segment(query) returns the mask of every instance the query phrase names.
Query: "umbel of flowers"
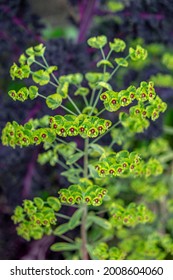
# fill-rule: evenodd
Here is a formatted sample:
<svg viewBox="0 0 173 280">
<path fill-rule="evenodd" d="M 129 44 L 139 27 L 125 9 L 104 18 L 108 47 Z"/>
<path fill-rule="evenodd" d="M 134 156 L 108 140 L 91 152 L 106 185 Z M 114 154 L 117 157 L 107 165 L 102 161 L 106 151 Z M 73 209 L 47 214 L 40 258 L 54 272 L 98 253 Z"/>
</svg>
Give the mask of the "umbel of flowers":
<svg viewBox="0 0 173 280">
<path fill-rule="evenodd" d="M 147 56 L 147 51 L 138 45 L 135 49 L 131 48 L 127 51 L 125 42 L 117 38 L 108 43 L 106 36 L 99 36 L 88 39 L 88 46 L 100 50 L 101 58 L 97 64 L 98 71 L 89 72 L 84 75 L 80 73 L 71 74 L 58 77 L 58 66 L 49 66 L 44 56 L 45 48 L 42 44 L 28 49 L 20 56 L 18 64 L 14 63 L 10 70 L 12 79 L 23 79 L 32 78 L 33 82 L 31 86 L 9 91 L 9 96 L 15 101 L 28 102 L 38 98 L 44 99 L 47 106 L 53 110 L 60 108 L 64 110 L 64 114 L 55 114 L 47 115 L 39 119 L 30 119 L 26 124 L 20 124 L 14 121 L 7 123 L 2 132 L 2 144 L 14 148 L 18 146 L 22 148 L 32 145 L 42 145 L 45 151 L 38 156 L 38 161 L 42 164 L 48 163 L 54 166 L 59 163 L 65 170 L 61 174 L 66 177 L 71 185 L 58 191 L 57 197 L 49 196 L 47 200 L 37 197 L 32 200 L 24 200 L 23 205 L 17 206 L 12 217 L 14 223 L 18 224 L 17 229 L 18 234 L 27 240 L 33 239 L 39 239 L 46 235 L 55 234 L 66 241 L 53 244 L 50 248 L 55 251 L 76 251 L 80 259 L 98 258 L 102 247 L 112 259 L 119 259 L 124 258 L 125 254 L 115 247 L 108 248 L 100 239 L 97 249 L 93 251 L 94 245 L 91 240 L 89 246 L 87 234 L 88 229 L 98 226 L 110 231 L 117 226 L 135 226 L 136 224 L 150 222 L 154 219 L 153 213 L 143 205 L 131 204 L 127 207 L 117 208 L 108 203 L 111 198 L 103 178 L 112 178 L 143 177 L 156 176 L 162 173 L 162 167 L 158 160 L 152 157 L 146 161 L 142 159 L 142 155 L 135 151 L 121 150 L 117 152 L 113 150 L 110 135 L 110 145 L 103 147 L 97 143 L 103 136 L 114 130 L 120 130 L 122 126 L 127 132 L 134 133 L 142 132 L 150 125 L 150 119 L 154 121 L 166 110 L 166 105 L 156 94 L 153 82 L 142 81 L 138 88 L 133 85 L 118 92 L 111 87 L 111 80 L 120 67 L 127 67 L 131 60 L 135 61 L 144 60 Z M 61 206 L 76 207 L 77 209 L 71 217 L 61 214 Z M 78 238 L 73 240 L 66 235 L 67 232 L 80 226 L 81 230 Z M 119 120 L 114 122 L 99 116 L 107 111 L 112 112 Z M 49 83 L 52 87 L 52 94 L 43 94 L 42 88 Z M 107 211 L 109 218 L 106 219 L 97 214 L 97 209 L 101 211 Z M 82 147 L 77 146 L 77 137 L 81 137 L 83 141 Z M 58 217 L 64 218 L 67 222 L 57 225 Z M 126 51 L 126 57 L 120 57 L 120 53 Z M 104 49 L 105 45 L 110 50 L 106 53 Z M 72 141 L 68 141 L 65 137 L 72 137 Z"/>
</svg>

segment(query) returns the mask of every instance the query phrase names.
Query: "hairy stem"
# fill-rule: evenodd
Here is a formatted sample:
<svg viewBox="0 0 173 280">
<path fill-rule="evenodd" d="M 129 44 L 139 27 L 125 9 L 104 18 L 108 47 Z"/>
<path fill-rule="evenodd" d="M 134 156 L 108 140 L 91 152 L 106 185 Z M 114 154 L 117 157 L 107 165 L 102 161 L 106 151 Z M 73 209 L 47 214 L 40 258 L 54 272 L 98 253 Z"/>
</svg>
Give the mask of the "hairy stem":
<svg viewBox="0 0 173 280">
<path fill-rule="evenodd" d="M 86 227 L 87 211 L 87 205 L 83 205 L 83 214 L 81 224 L 81 232 L 82 244 L 81 249 L 82 259 L 84 260 L 88 260 L 87 244 L 87 232 Z"/>
<path fill-rule="evenodd" d="M 58 217 L 60 217 L 67 220 L 70 220 L 70 217 L 66 215 L 59 213 L 54 214 Z"/>
<path fill-rule="evenodd" d="M 58 137 L 56 137 L 56 140 L 66 145 L 72 145 L 72 142 L 67 142 L 62 139 Z M 82 152 L 82 150 L 78 149 L 80 148 L 75 147 L 75 150 L 79 152 Z"/>
<path fill-rule="evenodd" d="M 87 237 L 86 222 L 88 209 L 86 204 L 84 204 L 83 207 L 83 212 L 81 224 L 81 236 L 82 242 L 81 251 L 82 259 L 84 260 L 88 260 L 87 243 Z M 89 140 L 88 136 L 85 140 L 84 151 L 84 177 L 87 178 L 88 178 L 88 152 Z"/>
<path fill-rule="evenodd" d="M 85 140 L 84 149 L 84 178 L 87 178 L 88 176 L 88 150 L 89 140 L 88 136 Z"/>
</svg>

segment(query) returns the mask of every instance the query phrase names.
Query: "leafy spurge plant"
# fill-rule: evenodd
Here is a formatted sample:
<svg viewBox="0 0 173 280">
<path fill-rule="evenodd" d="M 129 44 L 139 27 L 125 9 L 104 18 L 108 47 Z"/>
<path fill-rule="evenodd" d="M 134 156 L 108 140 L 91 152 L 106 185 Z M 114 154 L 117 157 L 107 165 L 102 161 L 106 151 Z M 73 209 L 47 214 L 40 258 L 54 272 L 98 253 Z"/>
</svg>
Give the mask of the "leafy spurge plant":
<svg viewBox="0 0 173 280">
<path fill-rule="evenodd" d="M 46 201 L 38 197 L 32 200 L 24 200 L 23 206 L 17 206 L 12 217 L 14 223 L 18 224 L 17 229 L 18 234 L 28 241 L 32 238 L 39 239 L 46 235 L 53 234 L 60 237 L 67 242 L 57 242 L 50 247 L 54 251 L 76 251 L 78 258 L 85 259 L 91 258 L 96 259 L 125 259 L 126 252 L 114 246 L 110 247 L 103 241 L 102 230 L 107 232 L 108 240 L 114 238 L 116 228 L 133 227 L 139 224 L 153 221 L 154 215 L 145 205 L 134 203 L 124 205 L 114 197 L 114 193 L 109 193 L 106 178 L 111 178 L 115 185 L 118 178 L 147 178 L 151 176 L 156 176 L 162 173 L 162 166 L 157 159 L 153 158 L 142 159 L 142 154 L 137 151 L 129 151 L 123 148 L 123 143 L 129 136 L 139 132 L 143 132 L 149 125 L 149 119 L 154 120 L 158 118 L 160 113 L 165 111 L 166 105 L 157 95 L 152 81 L 147 82 L 142 81 L 138 88 L 132 85 L 118 92 L 111 87 L 111 80 L 120 67 L 127 67 L 129 58 L 134 61 L 143 60 L 147 57 L 147 51 L 138 45 L 136 49 L 130 48 L 126 57 L 120 57 L 119 53 L 125 51 L 126 45 L 123 40 L 115 38 L 113 42 L 109 42 L 109 50 L 107 54 L 104 48 L 107 44 L 106 35 L 88 39 L 88 45 L 101 51 L 102 58 L 97 62 L 98 72 L 89 72 L 84 75 L 77 73 L 57 77 L 58 66 L 49 66 L 44 55 L 46 49 L 42 44 L 28 49 L 20 56 L 18 66 L 15 62 L 10 70 L 12 79 L 32 78 L 33 84 L 28 87 L 23 87 L 18 91 L 10 90 L 9 95 L 13 100 L 23 102 L 29 99 L 42 98 L 50 109 L 55 110 L 62 108 L 67 114 L 58 114 L 46 115 L 39 119 L 31 119 L 26 123 L 22 125 L 14 121 L 12 123 L 8 122 L 3 130 L 2 137 L 2 144 L 13 147 L 21 147 L 43 144 L 44 152 L 37 157 L 40 164 L 50 163 L 53 167 L 58 163 L 65 169 L 62 175 L 66 177 L 71 185 L 58 190 L 57 197 L 49 196 Z M 71 217 L 61 214 L 61 206 L 73 207 L 77 209 Z M 80 236 L 73 241 L 66 233 L 80 226 Z M 100 228 L 96 241 L 87 233 L 96 227 Z M 107 138 L 109 143 L 106 147 L 97 143 L 104 135 L 111 135 Z M 42 86 L 49 84 L 53 87 L 51 94 L 43 94 Z M 112 120 L 99 116 L 107 111 L 112 112 Z M 66 222 L 58 226 L 58 217 L 64 218 Z M 115 143 L 121 147 L 116 150 L 112 149 Z M 103 216 L 107 213 L 107 219 Z M 73 141 L 68 140 L 72 137 Z"/>
</svg>

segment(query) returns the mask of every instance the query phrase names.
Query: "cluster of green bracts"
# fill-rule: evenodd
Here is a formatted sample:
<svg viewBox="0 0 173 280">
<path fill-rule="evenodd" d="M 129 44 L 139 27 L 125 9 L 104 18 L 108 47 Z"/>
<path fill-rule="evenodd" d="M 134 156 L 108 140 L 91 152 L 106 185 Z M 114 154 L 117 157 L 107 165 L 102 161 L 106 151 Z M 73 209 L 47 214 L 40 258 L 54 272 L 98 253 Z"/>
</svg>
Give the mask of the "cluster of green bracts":
<svg viewBox="0 0 173 280">
<path fill-rule="evenodd" d="M 145 162 L 142 160 L 137 152 L 133 152 L 129 153 L 128 151 L 124 150 L 121 151 L 117 153 L 114 152 L 110 154 L 106 157 L 104 159 L 104 154 L 100 161 L 94 166 L 97 171 L 100 177 L 110 176 L 113 177 L 128 177 L 132 175 L 136 177 L 139 176 L 143 176 L 148 177 L 152 175 L 156 176 L 162 173 L 163 169 L 161 164 L 160 164 L 158 160 L 150 158 L 148 162 Z"/>
<path fill-rule="evenodd" d="M 52 143 L 56 140 L 56 136 L 66 137 L 69 136 L 75 136 L 79 135 L 84 138 L 88 137 L 93 138 L 97 137 L 99 135 L 104 134 L 108 130 L 111 125 L 111 121 L 107 120 L 94 116 L 89 116 L 82 114 L 77 117 L 70 115 L 60 116 L 62 115 L 57 115 L 52 117 L 46 116 L 40 120 L 31 120 L 23 126 L 18 124 L 17 122 L 11 122 L 13 123 L 8 122 L 3 130 L 2 141 L 3 145 L 8 145 L 14 148 L 16 145 L 21 147 L 25 147 L 31 145 L 37 145 L 41 143 L 46 143 L 44 142 Z"/>
</svg>

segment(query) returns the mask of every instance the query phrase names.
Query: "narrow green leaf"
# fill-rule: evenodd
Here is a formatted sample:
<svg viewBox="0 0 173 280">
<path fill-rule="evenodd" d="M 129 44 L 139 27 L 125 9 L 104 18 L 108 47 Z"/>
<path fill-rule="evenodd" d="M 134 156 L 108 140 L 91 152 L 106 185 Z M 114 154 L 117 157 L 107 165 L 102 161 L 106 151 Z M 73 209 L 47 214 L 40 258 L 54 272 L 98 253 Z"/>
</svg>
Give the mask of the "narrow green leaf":
<svg viewBox="0 0 173 280">
<path fill-rule="evenodd" d="M 111 225 L 107 220 L 97 216 L 91 215 L 93 216 L 88 216 L 88 221 L 91 221 L 97 225 L 105 229 L 110 230 L 112 226 Z"/>
<path fill-rule="evenodd" d="M 54 232 L 55 235 L 59 236 L 65 233 L 70 230 L 69 223 L 65 223 L 63 224 L 62 224 L 55 229 Z"/>
<path fill-rule="evenodd" d="M 83 155 L 85 153 L 81 152 L 79 152 L 69 157 L 66 163 L 66 164 L 70 165 L 74 163 L 80 159 Z"/>
<path fill-rule="evenodd" d="M 67 243 L 63 242 L 61 242 L 53 244 L 50 248 L 51 250 L 56 252 L 65 251 L 71 251 L 76 250 L 78 249 L 78 245 L 76 244 Z"/>
<path fill-rule="evenodd" d="M 89 164 L 88 167 L 90 172 L 90 176 L 93 176 L 91 177 L 95 179 L 96 178 L 100 178 L 100 175 L 99 177 L 98 173 L 95 168 L 92 164 Z"/>
<path fill-rule="evenodd" d="M 72 229 L 73 229 L 80 224 L 80 220 L 82 216 L 83 210 L 81 207 L 80 209 L 76 210 L 72 217 L 71 218 L 68 224 L 69 224 L 69 228 Z"/>
<path fill-rule="evenodd" d="M 97 144 L 92 144 L 91 142 L 90 147 L 97 152 L 102 155 L 104 152 L 105 154 L 105 151 L 102 147 L 101 145 Z"/>
</svg>

